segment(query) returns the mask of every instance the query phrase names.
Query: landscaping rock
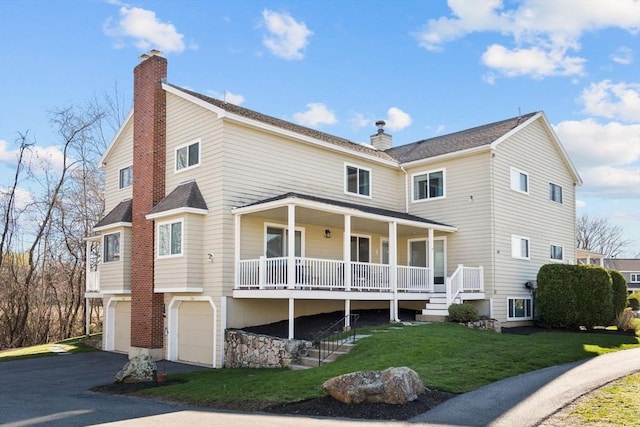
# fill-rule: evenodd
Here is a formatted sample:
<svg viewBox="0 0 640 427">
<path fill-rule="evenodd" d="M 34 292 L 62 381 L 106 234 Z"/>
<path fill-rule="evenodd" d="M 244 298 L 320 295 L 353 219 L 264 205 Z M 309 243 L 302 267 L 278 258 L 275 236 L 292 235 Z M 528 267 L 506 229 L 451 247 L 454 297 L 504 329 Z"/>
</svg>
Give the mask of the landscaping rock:
<svg viewBox="0 0 640 427">
<path fill-rule="evenodd" d="M 130 383 L 154 381 L 157 368 L 156 364 L 150 356 L 146 355 L 138 355 L 127 362 L 123 368 L 117 373 L 114 379 L 114 383 Z"/>
<path fill-rule="evenodd" d="M 325 392 L 334 398 L 344 403 L 353 404 L 365 402 L 383 403 L 401 405 L 417 399 L 419 394 L 425 393 L 426 389 L 416 372 L 407 367 L 395 367 L 380 371 L 362 371 L 346 374 L 327 380 L 322 387 Z"/>
</svg>

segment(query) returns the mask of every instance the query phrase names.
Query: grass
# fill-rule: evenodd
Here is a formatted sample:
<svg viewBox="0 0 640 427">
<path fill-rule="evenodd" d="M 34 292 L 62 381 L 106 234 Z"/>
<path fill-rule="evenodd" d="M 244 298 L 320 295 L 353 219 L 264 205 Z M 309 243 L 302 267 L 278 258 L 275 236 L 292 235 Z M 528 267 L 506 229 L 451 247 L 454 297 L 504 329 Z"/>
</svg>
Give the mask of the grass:
<svg viewBox="0 0 640 427">
<path fill-rule="evenodd" d="M 638 414 L 640 414 L 640 373 L 635 373 L 612 383 L 592 393 L 579 401 L 568 410 L 559 415 L 559 420 L 568 425 L 595 426 L 630 426 L 638 424 Z"/>
<path fill-rule="evenodd" d="M 427 325 L 395 327 L 387 326 L 367 328 L 357 333 L 372 333 L 370 337 L 362 339 L 349 354 L 321 367 L 302 371 L 271 369 L 220 369 L 170 376 L 170 379 L 183 380 L 181 384 L 145 390 L 140 393 L 201 405 L 213 404 L 217 402 L 251 401 L 288 402 L 324 396 L 321 385 L 325 380 L 344 373 L 362 370 L 379 370 L 394 366 L 408 366 L 417 372 L 427 387 L 455 393 L 464 393 L 504 378 L 546 367 L 640 346 L 640 339 L 632 336 L 588 332 L 546 332 L 523 336 L 491 333 L 474 330 L 455 324 L 440 323 Z"/>
<path fill-rule="evenodd" d="M 81 336 L 67 339 L 51 343 L 28 347 L 0 351 L 0 362 L 14 360 L 51 356 L 66 352 L 67 353 L 81 353 L 85 352 L 96 351 L 94 347 L 89 346 L 83 343 L 85 336 Z"/>
</svg>

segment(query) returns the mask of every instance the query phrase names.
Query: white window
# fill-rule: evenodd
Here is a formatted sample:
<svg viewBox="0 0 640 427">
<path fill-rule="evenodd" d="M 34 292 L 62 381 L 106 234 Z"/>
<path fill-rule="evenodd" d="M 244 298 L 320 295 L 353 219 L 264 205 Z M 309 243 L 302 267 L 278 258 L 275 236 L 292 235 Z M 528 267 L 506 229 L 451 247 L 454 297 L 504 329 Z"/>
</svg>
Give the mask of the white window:
<svg viewBox="0 0 640 427">
<path fill-rule="evenodd" d="M 532 320 L 532 301 L 531 297 L 517 297 L 519 298 L 509 297 L 508 300 L 508 307 L 507 320 Z"/>
<path fill-rule="evenodd" d="M 198 166 L 200 162 L 200 155 L 199 150 L 201 142 L 197 141 L 177 148 L 175 154 L 175 167 L 177 171 Z"/>
<path fill-rule="evenodd" d="M 630 273 L 630 283 L 640 283 L 640 272 L 636 273 Z"/>
<path fill-rule="evenodd" d="M 512 249 L 512 257 L 520 259 L 530 259 L 530 242 L 528 238 L 515 235 L 511 235 Z"/>
<path fill-rule="evenodd" d="M 550 259 L 556 261 L 563 261 L 563 248 L 561 245 L 557 245 L 551 244 L 550 247 Z"/>
<path fill-rule="evenodd" d="M 119 189 L 122 189 L 131 186 L 133 181 L 133 173 L 132 166 L 130 166 L 119 170 Z"/>
<path fill-rule="evenodd" d="M 521 170 L 511 167 L 511 188 L 512 190 L 527 194 L 529 193 L 529 177 L 527 173 Z"/>
<path fill-rule="evenodd" d="M 370 197 L 371 195 L 371 170 L 369 169 L 347 164 L 345 167 L 346 176 L 345 177 L 345 190 L 346 192 L 363 196 Z"/>
<path fill-rule="evenodd" d="M 288 237 L 287 228 L 276 225 L 266 225 L 265 244 L 265 253 L 267 258 L 282 257 L 288 256 Z M 303 256 L 303 229 L 296 228 L 295 233 L 295 252 L 294 256 L 299 257 Z"/>
<path fill-rule="evenodd" d="M 117 233 L 107 234 L 104 236 L 103 249 L 103 262 L 107 263 L 120 261 L 120 232 Z"/>
<path fill-rule="evenodd" d="M 360 236 L 352 235 L 350 239 L 351 261 L 356 262 L 370 262 L 370 236 Z"/>
<path fill-rule="evenodd" d="M 412 177 L 413 183 L 413 201 L 437 198 L 441 198 L 445 196 L 445 170 L 439 170 L 437 171 L 431 171 L 413 175 Z"/>
<path fill-rule="evenodd" d="M 172 222 L 158 223 L 158 253 L 160 257 L 164 257 L 180 255 L 182 254 L 183 239 L 183 224 L 182 220 Z"/>
<path fill-rule="evenodd" d="M 549 187 L 549 198 L 550 200 L 561 204 L 563 203 L 562 194 L 562 187 L 556 184 L 550 182 Z"/>
</svg>

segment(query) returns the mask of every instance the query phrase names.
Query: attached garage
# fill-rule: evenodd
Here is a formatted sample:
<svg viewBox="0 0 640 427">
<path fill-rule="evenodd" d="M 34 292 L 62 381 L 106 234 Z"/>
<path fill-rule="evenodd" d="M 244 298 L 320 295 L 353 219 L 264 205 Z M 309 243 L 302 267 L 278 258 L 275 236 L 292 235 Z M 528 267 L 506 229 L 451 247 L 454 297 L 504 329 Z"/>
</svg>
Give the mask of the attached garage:
<svg viewBox="0 0 640 427">
<path fill-rule="evenodd" d="M 214 311 L 209 301 L 182 301 L 177 308 L 177 360 L 187 362 L 213 366 L 213 360 L 214 338 L 215 333 L 213 324 L 214 320 Z"/>
<path fill-rule="evenodd" d="M 114 313 L 114 346 L 113 351 L 127 353 L 129 352 L 131 339 L 131 301 L 119 301 L 115 304 Z"/>
</svg>

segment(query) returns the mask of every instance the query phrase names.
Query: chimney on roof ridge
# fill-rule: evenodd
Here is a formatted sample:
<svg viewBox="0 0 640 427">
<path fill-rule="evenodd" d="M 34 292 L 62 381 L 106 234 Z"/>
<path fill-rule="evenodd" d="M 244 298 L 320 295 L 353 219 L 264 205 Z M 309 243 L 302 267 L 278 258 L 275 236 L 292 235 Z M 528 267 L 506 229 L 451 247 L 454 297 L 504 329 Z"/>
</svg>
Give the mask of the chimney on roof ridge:
<svg viewBox="0 0 640 427">
<path fill-rule="evenodd" d="M 392 136 L 384 132 L 385 121 L 381 120 L 377 120 L 375 124 L 377 127 L 377 133 L 370 136 L 371 145 L 378 150 L 383 151 L 392 148 Z"/>
<path fill-rule="evenodd" d="M 141 62 L 143 62 L 151 57 L 156 56 L 162 57 L 162 52 L 156 49 L 151 49 L 148 53 L 144 53 L 139 57 Z"/>
</svg>

